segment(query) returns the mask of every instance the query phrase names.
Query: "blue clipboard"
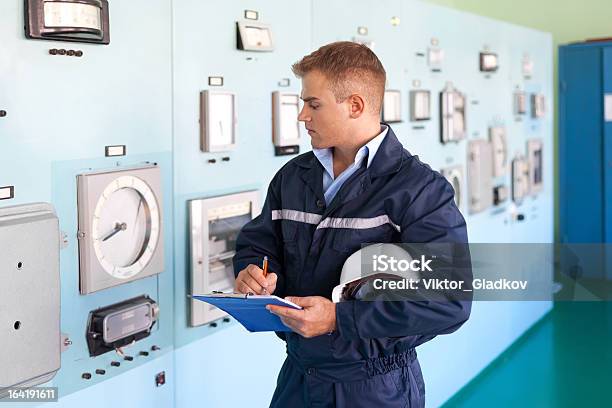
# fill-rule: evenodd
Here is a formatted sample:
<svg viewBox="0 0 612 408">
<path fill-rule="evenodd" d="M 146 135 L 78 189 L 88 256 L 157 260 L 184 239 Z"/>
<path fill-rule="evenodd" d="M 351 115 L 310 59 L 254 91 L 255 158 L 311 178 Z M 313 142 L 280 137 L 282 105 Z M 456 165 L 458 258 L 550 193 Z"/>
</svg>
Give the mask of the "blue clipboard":
<svg viewBox="0 0 612 408">
<path fill-rule="evenodd" d="M 293 308 L 299 310 L 303 308 L 293 303 L 273 295 L 228 294 L 218 293 L 203 295 L 194 295 L 193 298 L 213 305 L 229 314 L 242 324 L 248 331 L 252 332 L 273 331 L 288 332 L 292 330 L 283 324 L 279 317 L 266 309 L 266 305 L 275 305 Z"/>
</svg>

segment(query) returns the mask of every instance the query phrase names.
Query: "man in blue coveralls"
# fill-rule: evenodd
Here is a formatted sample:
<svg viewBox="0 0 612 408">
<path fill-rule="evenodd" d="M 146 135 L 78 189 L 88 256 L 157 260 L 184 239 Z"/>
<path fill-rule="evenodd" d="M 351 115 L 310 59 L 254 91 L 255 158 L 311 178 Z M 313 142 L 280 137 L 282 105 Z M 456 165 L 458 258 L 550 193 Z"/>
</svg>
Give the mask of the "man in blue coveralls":
<svg viewBox="0 0 612 408">
<path fill-rule="evenodd" d="M 423 407 L 425 399 L 424 385 L 415 347 L 439 335 L 454 332 L 469 318 L 471 302 L 365 301 L 354 300 L 334 303 L 330 300 L 333 287 L 338 285 L 343 262 L 364 243 L 467 243 L 466 223 L 454 202 L 454 191 L 445 178 L 405 150 L 389 126 L 379 123 L 386 80 L 385 70 L 376 55 L 366 46 L 350 42 L 336 42 L 322 47 L 293 65 L 293 72 L 302 79 L 303 108 L 298 116 L 310 134 L 313 151 L 298 156 L 282 167 L 271 181 L 261 215 L 243 227 L 237 241 L 234 262 L 236 277 L 235 290 L 242 293 L 275 294 L 302 306 L 304 310 L 270 307 L 293 332 L 277 334 L 286 341 L 288 356 L 280 372 L 270 407 Z M 269 257 L 270 272 L 265 278 L 260 265 L 264 256 Z"/>
</svg>

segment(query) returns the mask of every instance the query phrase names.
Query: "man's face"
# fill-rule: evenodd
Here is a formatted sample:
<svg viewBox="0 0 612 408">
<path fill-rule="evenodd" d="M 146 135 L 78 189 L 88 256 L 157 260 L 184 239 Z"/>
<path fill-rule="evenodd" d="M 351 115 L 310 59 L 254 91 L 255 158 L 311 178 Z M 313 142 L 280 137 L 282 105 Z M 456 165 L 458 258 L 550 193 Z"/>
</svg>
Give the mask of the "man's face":
<svg viewBox="0 0 612 408">
<path fill-rule="evenodd" d="M 342 145 L 350 133 L 348 129 L 350 122 L 350 109 L 347 103 L 343 102 L 337 103 L 334 95 L 330 89 L 328 82 L 324 75 L 318 71 L 311 71 L 304 75 L 302 79 L 302 91 L 301 98 L 305 103 L 298 117 L 299 120 L 304 122 L 311 139 L 312 148 L 327 148 Z"/>
</svg>

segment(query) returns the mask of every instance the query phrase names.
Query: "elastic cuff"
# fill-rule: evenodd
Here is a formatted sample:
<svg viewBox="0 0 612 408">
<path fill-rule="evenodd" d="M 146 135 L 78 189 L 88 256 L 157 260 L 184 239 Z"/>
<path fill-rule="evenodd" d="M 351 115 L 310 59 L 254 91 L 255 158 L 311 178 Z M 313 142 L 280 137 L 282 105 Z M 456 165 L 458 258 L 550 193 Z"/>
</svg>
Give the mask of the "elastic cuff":
<svg viewBox="0 0 612 408">
<path fill-rule="evenodd" d="M 359 334 L 357 330 L 355 315 L 355 301 L 344 301 L 336 304 L 336 325 L 340 336 L 347 340 L 352 340 L 359 339 Z"/>
</svg>

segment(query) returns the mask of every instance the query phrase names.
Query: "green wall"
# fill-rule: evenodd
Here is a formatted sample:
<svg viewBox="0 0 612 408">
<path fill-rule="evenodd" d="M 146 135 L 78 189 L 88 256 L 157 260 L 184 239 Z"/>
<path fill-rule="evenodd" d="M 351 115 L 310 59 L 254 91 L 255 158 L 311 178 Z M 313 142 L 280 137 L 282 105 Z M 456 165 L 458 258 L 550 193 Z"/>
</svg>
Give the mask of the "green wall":
<svg viewBox="0 0 612 408">
<path fill-rule="evenodd" d="M 557 55 L 558 46 L 572 42 L 579 42 L 592 38 L 612 37 L 612 0 L 584 0 L 583 2 L 563 0 L 447 0 L 426 0 L 429 2 L 485 16 L 552 33 L 554 45 L 554 76 L 555 92 L 554 111 L 556 119 L 558 110 L 557 87 L 558 76 Z M 555 142 L 555 155 L 554 174 L 558 175 L 558 158 L 557 154 L 558 126 L 555 120 L 554 138 Z M 558 196 L 555 195 L 555 236 L 558 240 Z M 554 177 L 555 191 L 558 191 L 558 177 Z"/>
<path fill-rule="evenodd" d="M 556 45 L 571 42 L 597 37 L 612 37 L 612 32 L 612 0 L 586 0 L 582 2 L 562 0 L 541 0 L 537 1 L 517 0 L 428 0 L 430 2 L 502 20 L 552 33 Z"/>
</svg>

